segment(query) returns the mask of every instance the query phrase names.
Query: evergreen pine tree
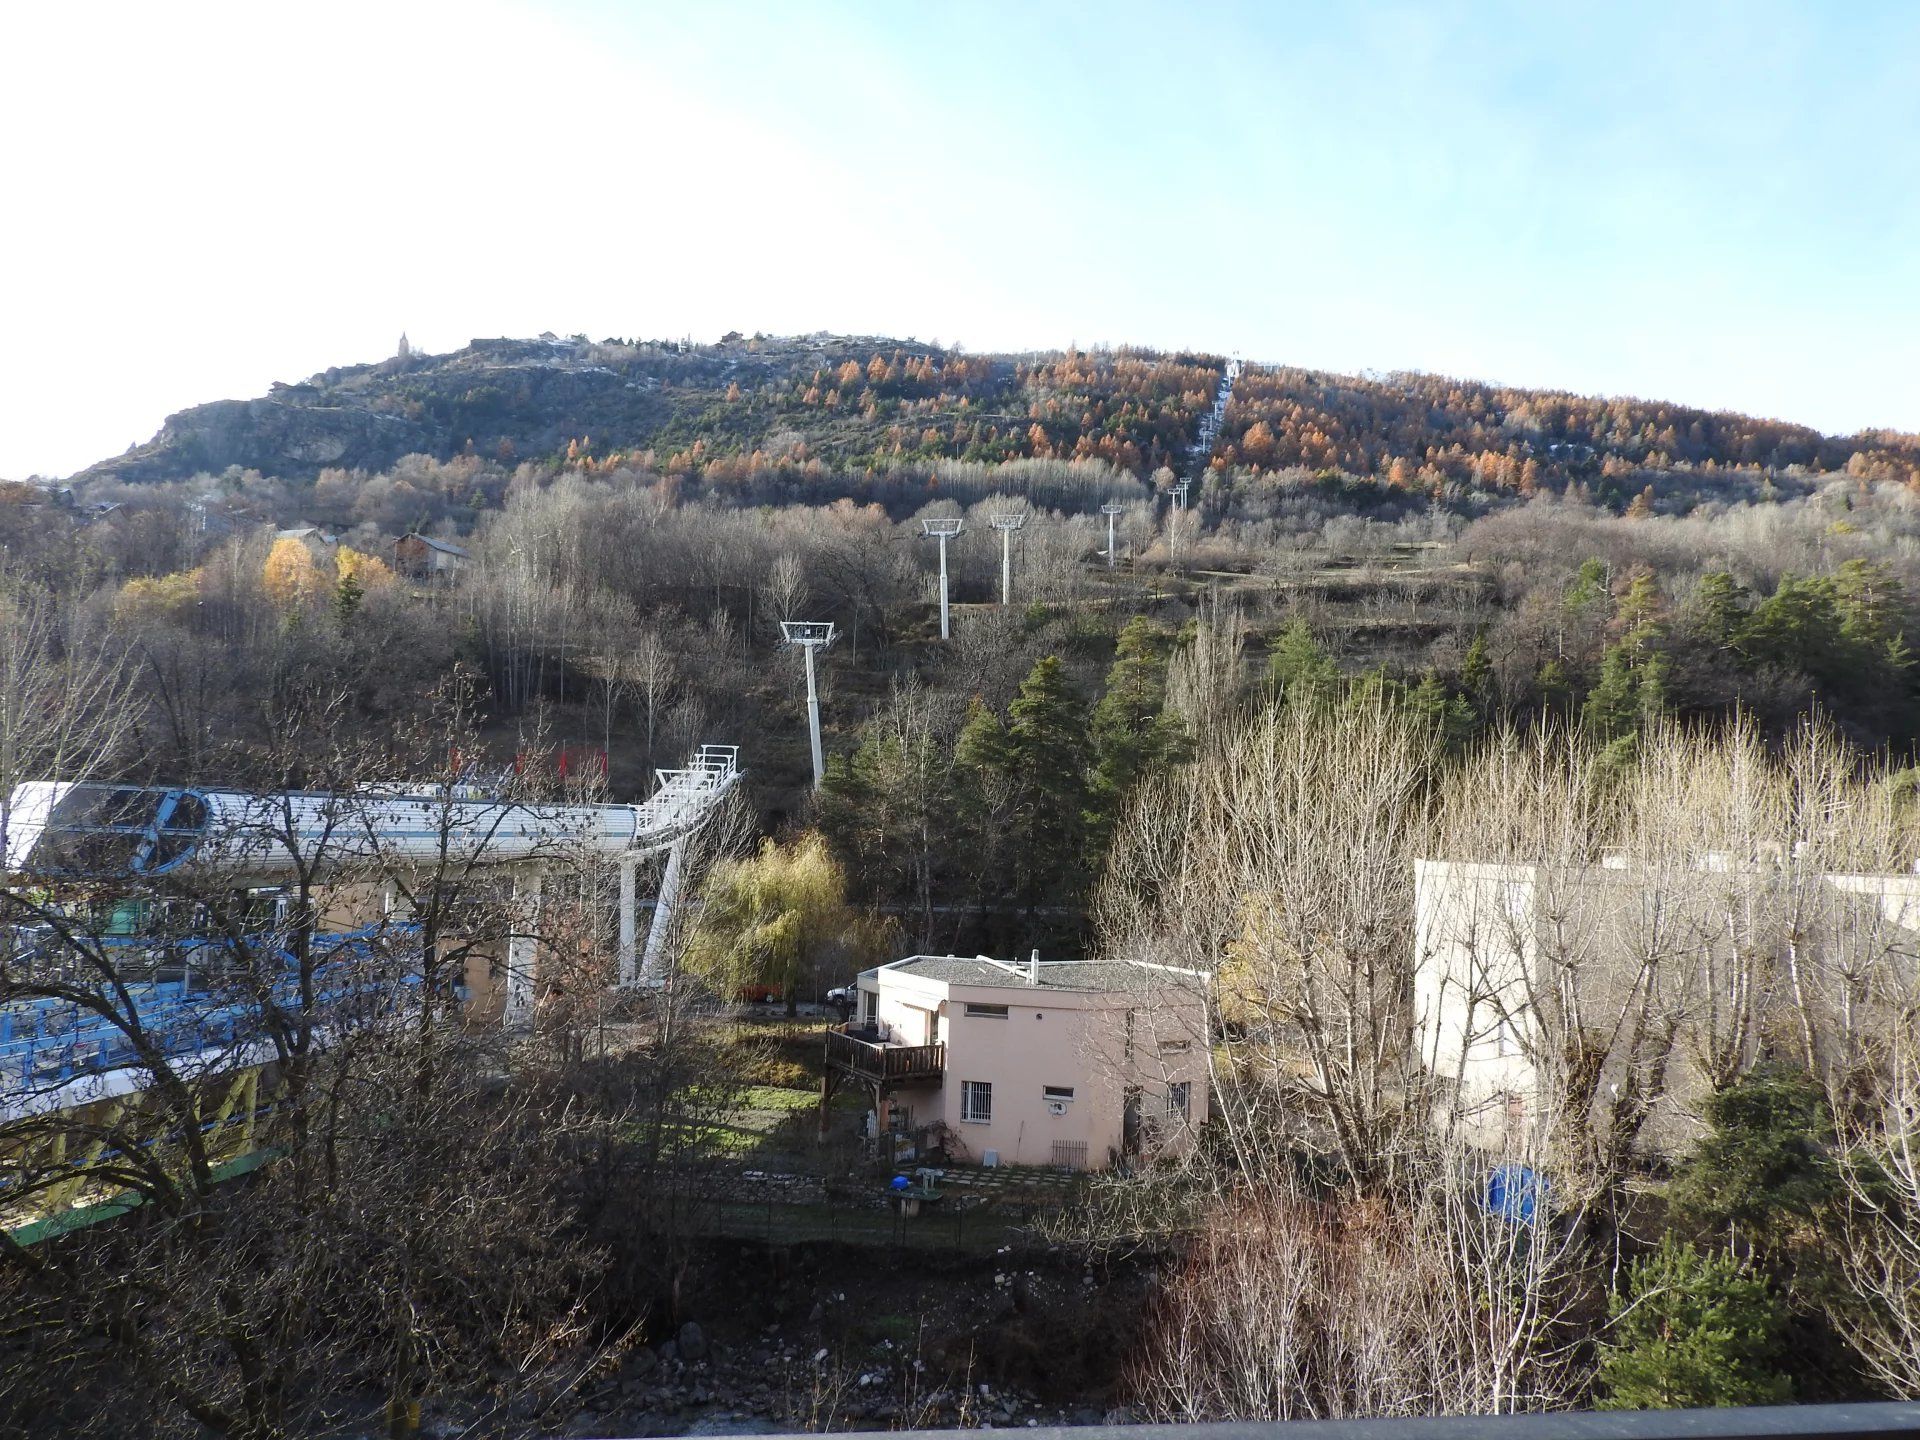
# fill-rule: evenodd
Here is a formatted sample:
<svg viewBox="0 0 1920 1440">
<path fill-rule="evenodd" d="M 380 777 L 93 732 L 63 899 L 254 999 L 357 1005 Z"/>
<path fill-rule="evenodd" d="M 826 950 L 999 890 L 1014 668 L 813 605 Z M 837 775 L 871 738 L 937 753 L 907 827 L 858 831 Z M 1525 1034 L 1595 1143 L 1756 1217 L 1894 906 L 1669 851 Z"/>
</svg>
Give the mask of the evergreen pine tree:
<svg viewBox="0 0 1920 1440">
<path fill-rule="evenodd" d="M 337 621 L 344 625 L 356 614 L 364 598 L 364 587 L 353 570 L 349 569 L 341 574 L 336 583 L 333 600 L 333 610 Z"/>
<path fill-rule="evenodd" d="M 1135 784 L 1157 769 L 1183 757 L 1187 739 L 1175 719 L 1165 713 L 1168 636 L 1143 617 L 1135 617 L 1120 634 L 1105 693 L 1093 711 L 1091 733 L 1094 755 L 1093 791 L 1096 813 L 1091 817 L 1096 849 L 1100 847 Z M 1098 856 L 1090 856 L 1090 868 L 1097 868 Z"/>
<path fill-rule="evenodd" d="M 1761 1254 L 1772 1252 L 1788 1239 L 1794 1223 L 1811 1224 L 1821 1216 L 1837 1194 L 1837 1177 L 1824 1149 L 1832 1137 L 1831 1121 L 1822 1089 L 1806 1073 L 1786 1067 L 1763 1067 L 1710 1097 L 1704 1111 L 1710 1130 L 1675 1178 L 1671 1198 L 1675 1217 L 1704 1235 L 1734 1236 L 1745 1246 Z"/>
<path fill-rule="evenodd" d="M 1310 626 L 1302 619 L 1296 619 L 1283 628 L 1271 643 L 1269 650 L 1269 678 L 1280 697 L 1289 702 L 1319 703 L 1331 699 L 1339 680 L 1337 663 L 1314 640 Z"/>
<path fill-rule="evenodd" d="M 954 852 L 977 900 L 998 899 L 1006 893 L 1013 794 L 1010 771 L 1010 742 L 1005 726 L 984 700 L 977 696 L 970 701 L 967 717 L 956 742 L 952 778 Z"/>
<path fill-rule="evenodd" d="M 1782 1403 L 1791 1397 L 1791 1380 L 1776 1369 L 1786 1311 L 1765 1280 L 1725 1253 L 1704 1253 L 1668 1237 L 1658 1251 L 1630 1266 L 1627 1294 L 1612 1297 L 1613 1337 L 1602 1345 L 1599 1377 L 1605 1392 L 1599 1406 L 1610 1409 L 1657 1409 Z"/>
<path fill-rule="evenodd" d="M 1564 663 L 1555 657 L 1543 662 L 1536 673 L 1533 687 L 1542 704 L 1549 708 L 1565 711 L 1570 710 L 1573 696 L 1572 686 Z"/>
<path fill-rule="evenodd" d="M 1485 632 L 1475 634 L 1462 661 L 1460 673 L 1460 686 L 1466 698 L 1476 706 L 1485 709 L 1491 697 L 1493 676 Z"/>
<path fill-rule="evenodd" d="M 966 719 L 956 743 L 956 764 L 977 777 L 992 775 L 997 776 L 1004 771 L 1009 756 L 1007 731 L 999 718 L 978 695 L 970 700 Z"/>
<path fill-rule="evenodd" d="M 1006 730 L 1006 776 L 1013 799 L 1011 826 L 1016 897 L 1028 908 L 1074 904 L 1083 890 L 1087 849 L 1086 814 L 1089 800 L 1086 708 L 1068 684 L 1060 658 L 1050 655 L 1035 663 L 1010 708 L 1010 722 Z"/>
<path fill-rule="evenodd" d="M 1608 600 L 1607 579 L 1607 566 L 1598 557 L 1584 561 L 1564 594 L 1563 602 L 1567 610 L 1576 611 L 1604 603 Z"/>
<path fill-rule="evenodd" d="M 1749 613 L 1751 597 L 1747 589 L 1726 571 L 1715 571 L 1702 576 L 1694 592 L 1693 605 L 1699 632 L 1717 648 L 1730 651 L 1734 649 Z"/>
<path fill-rule="evenodd" d="M 1348 704 L 1361 708 L 1372 706 L 1398 706 L 1406 703 L 1408 696 L 1407 686 L 1400 680 L 1391 675 L 1384 664 L 1362 673 L 1354 680 L 1348 693 Z"/>
<path fill-rule="evenodd" d="M 1665 601 L 1656 578 L 1650 569 L 1640 566 L 1617 599 L 1611 628 L 1636 656 L 1649 648 L 1664 632 Z"/>
<path fill-rule="evenodd" d="M 1604 651 L 1600 677 L 1588 694 L 1581 715 L 1582 723 L 1590 733 L 1600 740 L 1607 743 L 1636 734 L 1641 716 L 1637 680 L 1624 647 L 1613 646 Z"/>
<path fill-rule="evenodd" d="M 1435 728 L 1448 748 L 1457 748 L 1469 740 L 1477 727 L 1476 717 L 1463 698 L 1453 694 L 1435 672 L 1429 670 L 1418 684 L 1405 692 L 1405 703 L 1409 711 Z"/>
</svg>

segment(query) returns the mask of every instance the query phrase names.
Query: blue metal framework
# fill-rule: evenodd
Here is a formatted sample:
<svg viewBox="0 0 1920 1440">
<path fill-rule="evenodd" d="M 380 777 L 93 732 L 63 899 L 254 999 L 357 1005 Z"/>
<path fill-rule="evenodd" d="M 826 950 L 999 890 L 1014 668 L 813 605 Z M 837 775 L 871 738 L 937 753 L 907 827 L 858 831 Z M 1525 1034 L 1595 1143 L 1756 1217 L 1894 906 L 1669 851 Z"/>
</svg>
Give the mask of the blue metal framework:
<svg viewBox="0 0 1920 1440">
<path fill-rule="evenodd" d="M 0 1099 L 17 1098 L 32 1090 L 135 1065 L 141 1060 L 133 1032 L 166 1059 L 180 1060 L 265 1039 L 271 1032 L 269 1013 L 302 1014 L 329 1030 L 358 1025 L 401 1011 L 415 1003 L 422 980 L 417 950 L 418 924 L 390 923 L 353 932 L 313 937 L 312 999 L 303 1002 L 297 961 L 292 952 L 264 940 L 257 942 L 259 956 L 279 961 L 279 972 L 262 993 L 239 994 L 235 985 L 222 983 L 219 949 L 202 939 L 183 942 L 176 950 L 180 979 L 135 982 L 124 986 L 132 1011 L 116 995 L 107 1015 L 80 1004 L 52 999 L 25 1000 L 0 1009 Z M 148 953 L 152 941 L 109 938 L 98 942 L 107 953 L 119 948 Z"/>
<path fill-rule="evenodd" d="M 209 819 L 209 802 L 202 792 L 191 789 L 159 789 L 122 785 L 88 784 L 75 786 L 53 805 L 46 824 L 56 829 L 61 841 L 53 853 L 41 856 L 41 873 L 54 877 L 120 874 L 155 876 L 167 873 L 189 858 Z"/>
</svg>

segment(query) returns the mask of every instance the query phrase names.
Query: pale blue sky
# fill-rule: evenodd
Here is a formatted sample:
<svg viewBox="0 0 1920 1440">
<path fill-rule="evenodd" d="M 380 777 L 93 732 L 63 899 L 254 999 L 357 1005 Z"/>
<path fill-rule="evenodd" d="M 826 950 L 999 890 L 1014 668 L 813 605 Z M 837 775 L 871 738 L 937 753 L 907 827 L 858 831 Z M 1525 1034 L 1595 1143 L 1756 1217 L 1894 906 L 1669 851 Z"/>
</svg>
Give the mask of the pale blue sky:
<svg viewBox="0 0 1920 1440">
<path fill-rule="evenodd" d="M 148 437 L 168 411 L 390 352 L 401 330 L 432 350 L 499 333 L 684 334 L 835 329 L 1016 349 L 1102 341 L 1205 348 L 1341 370 L 1406 368 L 1756 411 L 1846 432 L 1869 424 L 1920 430 L 1920 4 L 1833 4 L 597 4 L 451 0 L 282 7 L 224 3 L 14 8 L 0 22 L 0 186 L 13 217 L 1 231 L 0 475 L 67 471 Z"/>
</svg>

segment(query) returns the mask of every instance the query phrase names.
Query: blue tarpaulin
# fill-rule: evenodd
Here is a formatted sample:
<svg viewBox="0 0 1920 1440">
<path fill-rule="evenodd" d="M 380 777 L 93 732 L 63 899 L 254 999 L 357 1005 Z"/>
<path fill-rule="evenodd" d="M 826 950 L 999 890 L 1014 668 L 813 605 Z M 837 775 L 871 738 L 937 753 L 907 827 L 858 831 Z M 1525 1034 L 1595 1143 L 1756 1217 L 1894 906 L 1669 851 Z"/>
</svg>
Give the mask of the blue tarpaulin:
<svg viewBox="0 0 1920 1440">
<path fill-rule="evenodd" d="M 1486 1190 L 1486 1207 L 1490 1213 L 1512 1222 L 1530 1224 L 1534 1221 L 1537 1209 L 1544 1205 L 1549 1182 L 1530 1167 L 1518 1165 L 1496 1167 L 1489 1175 Z"/>
</svg>

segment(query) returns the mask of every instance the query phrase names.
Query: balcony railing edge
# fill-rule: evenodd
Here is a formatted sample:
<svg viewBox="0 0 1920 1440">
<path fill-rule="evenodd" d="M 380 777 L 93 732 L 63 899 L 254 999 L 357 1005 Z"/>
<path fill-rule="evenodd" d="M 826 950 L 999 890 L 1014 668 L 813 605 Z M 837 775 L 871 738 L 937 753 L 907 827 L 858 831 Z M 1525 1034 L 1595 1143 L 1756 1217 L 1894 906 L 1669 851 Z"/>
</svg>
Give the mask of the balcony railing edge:
<svg viewBox="0 0 1920 1440">
<path fill-rule="evenodd" d="M 1030 1440 L 1464 1440 L 1490 1435 L 1502 1440 L 1840 1440 L 1844 1437 L 1920 1435 L 1920 1401 L 1886 1401 L 1659 1411 L 1571 1411 L 1500 1415 L 1176 1424 L 1107 1424 L 1022 1428 L 1017 1432 Z M 925 1440 L 978 1440 L 979 1430 L 946 1429 L 893 1431 Z M 806 1435 L 770 1436 L 764 1440 L 814 1440 Z"/>
</svg>

